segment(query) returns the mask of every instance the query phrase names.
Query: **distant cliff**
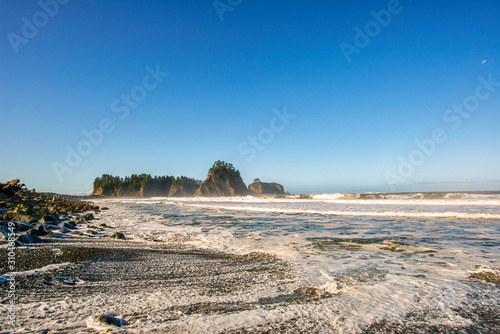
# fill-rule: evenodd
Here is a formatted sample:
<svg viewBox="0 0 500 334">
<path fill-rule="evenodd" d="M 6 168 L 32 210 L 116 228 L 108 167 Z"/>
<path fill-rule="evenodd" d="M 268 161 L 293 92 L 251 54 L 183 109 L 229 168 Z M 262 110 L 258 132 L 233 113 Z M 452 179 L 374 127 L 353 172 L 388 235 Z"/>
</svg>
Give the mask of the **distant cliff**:
<svg viewBox="0 0 500 334">
<path fill-rule="evenodd" d="M 285 195 L 285 192 L 283 186 L 277 183 L 270 183 L 262 182 L 258 181 L 260 182 L 255 182 L 249 185 L 248 189 L 258 195 Z"/>
<path fill-rule="evenodd" d="M 251 193 L 246 186 L 241 177 L 239 171 L 236 170 L 232 164 L 229 164 L 219 160 L 212 167 L 209 171 L 207 179 L 203 182 L 194 194 L 196 196 L 207 196 L 211 197 L 222 196 L 243 196 L 250 195 Z"/>
</svg>

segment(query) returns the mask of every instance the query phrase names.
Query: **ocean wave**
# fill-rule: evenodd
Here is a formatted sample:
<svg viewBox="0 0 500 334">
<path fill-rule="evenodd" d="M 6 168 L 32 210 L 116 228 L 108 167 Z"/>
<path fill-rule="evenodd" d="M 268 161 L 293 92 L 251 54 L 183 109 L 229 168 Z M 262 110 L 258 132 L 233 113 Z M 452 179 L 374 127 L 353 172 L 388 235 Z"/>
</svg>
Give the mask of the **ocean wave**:
<svg viewBox="0 0 500 334">
<path fill-rule="evenodd" d="M 324 200 L 349 199 L 399 199 L 403 200 L 420 199 L 442 199 L 487 200 L 500 200 L 500 192 L 469 193 L 458 193 L 436 192 L 424 193 L 420 192 L 418 193 L 344 193 L 322 194 L 313 194 L 309 196 L 313 199 Z"/>
<path fill-rule="evenodd" d="M 326 210 L 295 209 L 270 207 L 234 206 L 230 206 L 207 204 L 190 204 L 190 206 L 208 208 L 229 210 L 244 211 L 267 212 L 291 214 L 314 214 L 340 216 L 366 216 L 389 217 L 412 217 L 417 218 L 421 217 L 446 218 L 479 219 L 500 219 L 500 214 L 482 213 L 449 212 L 418 212 L 396 211 L 370 211 Z"/>
</svg>

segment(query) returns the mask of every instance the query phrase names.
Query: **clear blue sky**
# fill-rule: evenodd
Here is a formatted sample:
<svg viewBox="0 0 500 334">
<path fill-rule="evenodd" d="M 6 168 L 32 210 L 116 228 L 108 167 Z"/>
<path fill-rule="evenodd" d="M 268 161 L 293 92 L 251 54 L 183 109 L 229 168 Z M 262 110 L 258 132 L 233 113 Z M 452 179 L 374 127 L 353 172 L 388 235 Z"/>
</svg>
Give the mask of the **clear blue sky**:
<svg viewBox="0 0 500 334">
<path fill-rule="evenodd" d="M 90 191 L 94 177 L 107 173 L 124 176 L 135 172 L 156 175 L 183 175 L 203 179 L 214 161 L 220 159 L 237 164 L 247 184 L 257 177 L 264 181 L 277 181 L 292 193 L 323 192 L 471 190 L 500 190 L 500 86 L 480 87 L 481 100 L 475 97 L 480 77 L 500 83 L 500 4 L 497 0 L 440 2 L 402 0 L 397 8 L 393 1 L 254 1 L 220 0 L 217 12 L 212 0 L 140 1 L 72 1 L 54 6 L 54 0 L 42 0 L 43 6 L 36 1 L 4 0 L 0 1 L 0 180 L 19 178 L 33 189 L 66 193 Z M 443 129 L 440 140 L 425 156 L 414 141 L 429 139 L 437 128 Z M 370 33 L 369 42 L 358 39 L 357 50 L 346 59 L 341 45 L 355 47 L 356 27 Z M 102 121 L 107 132 L 90 143 L 81 131 L 98 129 Z M 393 11 L 390 22 L 377 23 L 371 13 L 389 9 Z M 467 101 L 471 110 L 467 119 L 448 109 Z M 400 173 L 401 158 L 408 160 L 411 156 L 417 163 Z M 67 163 L 68 148 L 87 155 Z M 276 109 L 282 114 L 284 109 L 295 118 L 276 120 Z M 166 76 L 150 77 L 147 69 L 170 73 Z M 388 175 L 398 177 L 392 189 L 388 184 Z M 121 97 L 134 93 L 128 103 Z"/>
</svg>

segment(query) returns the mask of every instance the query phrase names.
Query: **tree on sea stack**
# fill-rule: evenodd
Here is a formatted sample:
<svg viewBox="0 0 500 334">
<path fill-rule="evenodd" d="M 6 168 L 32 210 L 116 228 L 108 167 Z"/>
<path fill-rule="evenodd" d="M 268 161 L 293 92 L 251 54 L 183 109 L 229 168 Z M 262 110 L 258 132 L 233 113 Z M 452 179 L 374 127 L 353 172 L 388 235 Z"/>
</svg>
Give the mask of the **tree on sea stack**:
<svg viewBox="0 0 500 334">
<path fill-rule="evenodd" d="M 261 180 L 259 178 L 255 178 L 253 181 L 253 183 L 261 183 Z"/>
<path fill-rule="evenodd" d="M 207 177 L 208 176 L 214 175 L 220 171 L 224 171 L 228 173 L 234 174 L 239 176 L 240 174 L 238 170 L 237 171 L 233 165 L 234 164 L 224 162 L 224 161 L 219 160 L 215 162 L 214 162 L 213 166 L 209 169 Z"/>
<path fill-rule="evenodd" d="M 242 179 L 239 172 L 232 164 L 219 160 L 213 164 L 213 166 L 209 169 L 207 179 L 203 181 L 193 196 L 245 196 L 251 194 Z"/>
</svg>

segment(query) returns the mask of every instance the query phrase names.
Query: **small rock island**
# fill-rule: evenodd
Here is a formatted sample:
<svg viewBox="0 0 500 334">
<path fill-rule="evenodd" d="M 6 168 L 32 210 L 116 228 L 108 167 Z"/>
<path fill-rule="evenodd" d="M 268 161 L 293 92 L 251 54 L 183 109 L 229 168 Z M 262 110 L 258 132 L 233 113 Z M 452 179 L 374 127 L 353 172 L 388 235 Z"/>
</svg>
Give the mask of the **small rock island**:
<svg viewBox="0 0 500 334">
<path fill-rule="evenodd" d="M 253 183 L 248 186 L 248 189 L 258 195 L 284 195 L 286 194 L 282 185 L 277 183 L 270 183 L 262 182 L 258 179 L 255 179 Z"/>
</svg>

